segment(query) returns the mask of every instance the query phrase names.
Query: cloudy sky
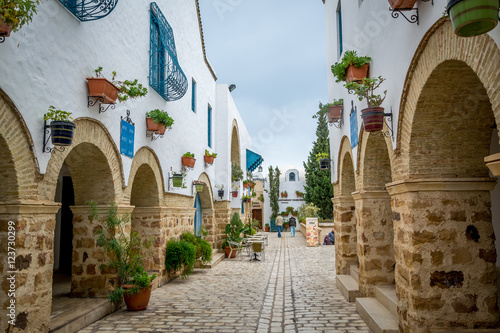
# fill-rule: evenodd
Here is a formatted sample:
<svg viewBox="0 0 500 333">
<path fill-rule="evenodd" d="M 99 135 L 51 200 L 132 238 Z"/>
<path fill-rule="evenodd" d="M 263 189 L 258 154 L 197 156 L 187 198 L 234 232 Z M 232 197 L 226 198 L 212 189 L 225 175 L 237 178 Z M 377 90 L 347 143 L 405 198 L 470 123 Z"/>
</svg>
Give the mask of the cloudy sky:
<svg viewBox="0 0 500 333">
<path fill-rule="evenodd" d="M 237 88 L 231 93 L 251 136 L 254 150 L 263 156 L 265 170 L 270 165 L 276 166 L 295 165 L 302 166 L 302 162 L 306 160 L 315 138 L 316 120 L 311 117 L 317 111 L 319 102 L 327 103 L 327 73 L 324 16 L 324 6 L 321 0 L 200 0 L 200 6 L 207 56 L 217 75 L 219 83 L 235 84 Z"/>
</svg>

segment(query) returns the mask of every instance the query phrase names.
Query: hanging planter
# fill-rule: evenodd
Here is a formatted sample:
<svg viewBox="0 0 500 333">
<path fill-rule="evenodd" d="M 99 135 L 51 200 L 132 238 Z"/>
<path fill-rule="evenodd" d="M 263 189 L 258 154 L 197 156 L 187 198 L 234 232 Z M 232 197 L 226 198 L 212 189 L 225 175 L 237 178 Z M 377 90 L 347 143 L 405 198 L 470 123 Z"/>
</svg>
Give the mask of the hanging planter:
<svg viewBox="0 0 500 333">
<path fill-rule="evenodd" d="M 388 0 L 390 5 L 392 9 L 397 9 L 401 10 L 408 9 L 412 9 L 417 1 L 418 0 Z"/>
<path fill-rule="evenodd" d="M 166 128 L 163 124 L 159 123 L 155 123 L 153 119 L 148 117 L 146 118 L 147 124 L 147 130 L 150 131 L 163 135 L 165 133 L 166 129 Z"/>
<path fill-rule="evenodd" d="M 194 154 L 187 152 L 182 157 L 182 164 L 184 167 L 193 168 L 195 168 L 194 167 L 196 160 L 194 157 Z"/>
<path fill-rule="evenodd" d="M 495 28 L 498 23 L 499 0 L 449 0 L 447 6 L 447 10 L 452 22 L 453 27 L 455 34 L 461 37 L 471 37 L 480 35 L 486 33 Z"/>
<path fill-rule="evenodd" d="M 343 106 L 342 104 L 340 105 L 331 105 L 328 107 L 329 111 L 327 115 L 328 115 L 328 119 L 329 123 L 337 122 L 341 119 Z"/>
<path fill-rule="evenodd" d="M 174 187 L 182 187 L 183 183 L 183 178 L 182 174 L 174 174 L 172 177 L 173 188 Z"/>
<path fill-rule="evenodd" d="M 214 162 L 214 160 L 215 158 L 211 156 L 206 156 L 205 154 L 204 159 L 205 163 L 209 164 L 213 164 Z"/>
<path fill-rule="evenodd" d="M 224 190 L 218 190 L 218 195 L 220 198 L 224 197 Z"/>
<path fill-rule="evenodd" d="M 346 73 L 346 83 L 353 81 L 359 82 L 366 78 L 368 74 L 368 70 L 369 64 L 366 64 L 358 68 L 353 65 L 349 66 Z"/>
<path fill-rule="evenodd" d="M 9 37 L 11 32 L 13 28 L 13 26 L 6 23 L 2 21 L 1 21 L 2 22 L 0 25 L 0 37 Z"/>
<path fill-rule="evenodd" d="M 319 163 L 320 169 L 325 170 L 325 169 L 329 169 L 330 167 L 330 159 L 319 159 Z"/>
<path fill-rule="evenodd" d="M 195 185 L 196 192 L 199 193 L 203 192 L 205 183 L 199 181 L 195 181 L 194 180 L 193 185 Z"/>
<path fill-rule="evenodd" d="M 51 135 L 51 140 L 53 145 L 62 146 L 71 146 L 73 137 L 74 133 L 74 130 L 76 126 L 74 123 L 66 121 L 53 121 L 50 123 Z"/>
<path fill-rule="evenodd" d="M 363 122 L 364 130 L 368 132 L 377 132 L 383 130 L 384 116 L 384 108 L 380 107 L 369 107 L 371 108 L 366 108 L 361 111 L 361 115 Z"/>
<path fill-rule="evenodd" d="M 118 98 L 118 94 L 120 90 L 111 82 L 105 78 L 101 77 L 95 78 L 86 78 L 88 82 L 89 92 L 89 96 L 100 97 L 104 99 L 103 103 L 108 104 L 114 104 Z"/>
<path fill-rule="evenodd" d="M 238 191 L 233 191 L 231 192 L 232 194 L 233 199 L 234 198 L 238 197 Z"/>
</svg>

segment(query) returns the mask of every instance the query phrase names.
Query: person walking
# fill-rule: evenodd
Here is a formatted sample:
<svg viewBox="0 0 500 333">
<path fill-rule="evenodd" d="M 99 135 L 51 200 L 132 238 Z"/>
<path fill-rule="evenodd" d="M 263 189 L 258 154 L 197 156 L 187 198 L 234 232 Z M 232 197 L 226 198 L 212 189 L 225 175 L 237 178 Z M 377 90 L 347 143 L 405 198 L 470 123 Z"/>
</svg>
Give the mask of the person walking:
<svg viewBox="0 0 500 333">
<path fill-rule="evenodd" d="M 276 225 L 278 229 L 278 237 L 281 238 L 281 231 L 283 224 L 284 221 L 282 216 L 280 214 L 276 219 Z"/>
<path fill-rule="evenodd" d="M 289 220 L 290 231 L 291 233 L 291 237 L 294 237 L 295 236 L 296 220 L 296 219 L 293 215 Z"/>
</svg>

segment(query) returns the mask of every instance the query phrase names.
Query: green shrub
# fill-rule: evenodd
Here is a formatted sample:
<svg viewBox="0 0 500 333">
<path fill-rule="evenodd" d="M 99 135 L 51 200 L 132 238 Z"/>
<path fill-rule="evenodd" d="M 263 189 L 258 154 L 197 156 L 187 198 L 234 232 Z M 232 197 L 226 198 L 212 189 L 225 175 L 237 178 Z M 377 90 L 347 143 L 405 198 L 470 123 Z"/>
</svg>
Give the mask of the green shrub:
<svg viewBox="0 0 500 333">
<path fill-rule="evenodd" d="M 186 278 L 191 274 L 194 268 L 196 257 L 196 250 L 194 245 L 184 240 L 176 241 L 178 240 L 170 240 L 167 244 L 166 252 L 165 265 L 166 269 L 171 273 L 182 270 L 181 273 L 181 277 Z"/>
<path fill-rule="evenodd" d="M 200 237 L 196 237 L 193 233 L 185 232 L 181 235 L 181 239 L 194 245 L 195 247 L 195 258 L 201 260 L 204 265 L 208 263 L 212 260 L 212 248 L 210 243 Z"/>
</svg>

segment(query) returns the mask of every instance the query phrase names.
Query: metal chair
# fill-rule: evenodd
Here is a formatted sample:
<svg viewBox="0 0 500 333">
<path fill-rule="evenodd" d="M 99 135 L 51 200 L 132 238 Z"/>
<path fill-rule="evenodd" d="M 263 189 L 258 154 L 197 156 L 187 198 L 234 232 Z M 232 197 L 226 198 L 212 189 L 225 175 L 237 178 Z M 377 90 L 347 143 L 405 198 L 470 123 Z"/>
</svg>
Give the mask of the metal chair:
<svg viewBox="0 0 500 333">
<path fill-rule="evenodd" d="M 235 258 L 241 253 L 242 249 L 242 245 L 243 244 L 232 241 L 228 241 L 229 247 L 230 248 L 230 252 L 228 258 L 231 258 L 233 251 L 236 253 Z"/>
<path fill-rule="evenodd" d="M 264 252 L 265 247 L 264 240 L 260 240 L 262 241 L 252 241 L 251 244 L 251 257 L 253 256 L 256 258 L 252 258 L 249 260 L 264 261 L 265 259 L 265 250 Z M 259 253 L 261 257 L 261 259 L 258 259 L 257 256 Z"/>
</svg>

